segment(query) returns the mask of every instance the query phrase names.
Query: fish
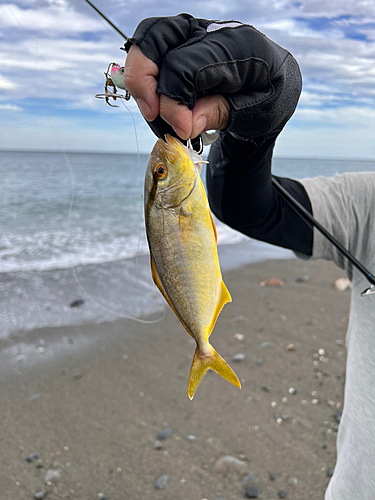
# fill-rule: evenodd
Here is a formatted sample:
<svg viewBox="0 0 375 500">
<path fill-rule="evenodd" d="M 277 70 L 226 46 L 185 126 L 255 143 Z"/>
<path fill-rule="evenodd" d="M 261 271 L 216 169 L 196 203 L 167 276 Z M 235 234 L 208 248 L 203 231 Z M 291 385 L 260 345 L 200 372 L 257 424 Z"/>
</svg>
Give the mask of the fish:
<svg viewBox="0 0 375 500">
<path fill-rule="evenodd" d="M 203 160 L 194 150 L 183 145 L 178 139 L 166 134 L 165 139 L 158 139 L 150 155 L 146 170 L 144 189 L 144 205 L 146 232 L 150 253 L 152 278 L 161 293 L 191 337 L 196 341 L 196 347 L 190 371 L 188 385 L 188 398 L 193 399 L 197 389 L 208 370 L 212 370 L 237 387 L 241 388 L 240 382 L 234 371 L 210 344 L 209 339 L 218 317 L 224 305 L 231 301 L 231 296 L 222 278 L 217 249 L 217 233 L 203 184 L 200 176 Z"/>
</svg>

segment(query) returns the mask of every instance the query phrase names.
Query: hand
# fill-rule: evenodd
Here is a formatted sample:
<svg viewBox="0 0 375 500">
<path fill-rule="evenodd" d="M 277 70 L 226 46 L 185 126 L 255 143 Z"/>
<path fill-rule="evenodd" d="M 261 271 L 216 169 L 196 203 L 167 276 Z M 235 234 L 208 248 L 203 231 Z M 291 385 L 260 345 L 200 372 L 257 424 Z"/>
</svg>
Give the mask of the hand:
<svg viewBox="0 0 375 500">
<path fill-rule="evenodd" d="M 173 127 L 178 136 L 185 140 L 196 137 L 203 132 L 209 130 L 222 130 L 228 125 L 230 110 L 229 103 L 226 98 L 219 94 L 198 98 L 192 111 L 185 105 L 163 95 L 156 94 L 157 86 L 158 66 L 141 52 L 138 46 L 132 44 L 125 63 L 124 78 L 125 86 L 136 101 L 144 118 L 148 121 L 152 121 L 159 115 Z"/>
<path fill-rule="evenodd" d="M 195 18 L 187 13 L 172 17 L 146 18 L 139 24 L 132 38 L 126 42 L 125 49 L 128 53 L 124 76 L 125 86 L 137 101 L 142 113 L 155 133 L 161 138 L 171 126 L 182 139 L 194 138 L 202 132 L 211 129 L 224 129 L 238 139 L 249 140 L 261 140 L 278 134 L 292 115 L 297 104 L 301 89 L 301 76 L 297 63 L 290 53 L 270 40 L 252 26 L 233 21 L 214 21 Z"/>
</svg>

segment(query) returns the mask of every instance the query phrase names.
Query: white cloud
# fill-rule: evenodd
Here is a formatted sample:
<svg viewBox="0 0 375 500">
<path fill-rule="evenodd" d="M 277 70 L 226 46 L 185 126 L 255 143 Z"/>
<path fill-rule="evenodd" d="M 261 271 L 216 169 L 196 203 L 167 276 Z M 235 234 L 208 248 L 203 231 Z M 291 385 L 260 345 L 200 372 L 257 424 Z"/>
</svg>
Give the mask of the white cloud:
<svg viewBox="0 0 375 500">
<path fill-rule="evenodd" d="M 48 8 L 22 9 L 14 4 L 8 4 L 0 5 L 0 27 L 5 28 L 21 28 L 35 31 L 50 32 L 54 35 L 61 33 L 92 32 L 103 31 L 103 25 L 96 19 L 82 15 L 78 16 L 76 12 L 65 2 L 51 2 Z"/>
<path fill-rule="evenodd" d="M 10 104 L 0 104 L 0 110 L 17 111 L 21 111 L 22 109 L 22 108 L 16 105 Z"/>
<path fill-rule="evenodd" d="M 345 139 L 361 130 L 363 135 L 359 141 L 367 151 L 364 141 L 372 141 L 369 134 L 374 132 L 372 125 L 375 88 L 375 43 L 345 38 L 348 30 L 365 35 L 370 40 L 375 40 L 375 2 L 351 0 L 309 0 L 298 2 L 291 0 L 234 0 L 229 3 L 223 0 L 205 2 L 190 0 L 188 11 L 197 17 L 237 19 L 254 25 L 279 44 L 289 49 L 299 61 L 304 79 L 304 89 L 298 109 L 286 136 L 300 141 L 294 148 L 310 150 L 312 143 L 326 151 L 326 141 Z M 113 110 L 94 98 L 94 94 L 103 92 L 105 70 L 109 62 L 114 61 L 122 64 L 125 54 L 119 50 L 121 43 L 118 36 L 84 2 L 61 0 L 10 0 L 0 5 L 0 85 L 2 106 L 11 105 L 23 109 L 23 114 L 7 107 L 7 115 L 24 116 L 29 105 L 43 100 L 45 109 L 52 117 L 67 109 L 82 115 L 87 110 L 102 115 L 104 123 L 109 117 L 113 117 L 114 126 L 119 126 L 118 116 L 121 110 Z M 96 5 L 130 36 L 141 18 L 154 15 L 174 15 L 187 9 L 185 1 L 161 0 L 156 3 L 149 0 L 95 0 Z M 79 149 L 79 133 L 84 143 L 95 148 L 110 144 L 111 148 L 120 149 L 124 146 L 134 149 L 117 130 L 91 131 L 86 124 L 78 126 L 73 119 L 59 121 L 59 127 L 66 127 L 66 144 Z M 141 140 L 143 152 L 152 146 L 153 136 L 149 135 L 148 126 L 137 118 L 137 123 L 143 123 L 139 133 L 146 138 Z M 20 139 L 15 119 L 14 124 L 14 142 L 28 140 L 25 135 Z M 47 144 L 43 138 L 36 139 L 38 132 L 27 129 L 34 142 Z M 330 20 L 320 26 L 314 22 L 318 16 Z M 129 102 L 130 107 L 139 117 L 135 103 Z M 7 131 L 1 130 L 10 139 L 10 124 Z M 312 142 L 311 133 L 317 140 Z"/>
<path fill-rule="evenodd" d="M 1 75 L 0 76 L 0 90 L 12 90 L 17 88 L 18 86 L 17 84 L 9 79 L 6 78 Z"/>
</svg>

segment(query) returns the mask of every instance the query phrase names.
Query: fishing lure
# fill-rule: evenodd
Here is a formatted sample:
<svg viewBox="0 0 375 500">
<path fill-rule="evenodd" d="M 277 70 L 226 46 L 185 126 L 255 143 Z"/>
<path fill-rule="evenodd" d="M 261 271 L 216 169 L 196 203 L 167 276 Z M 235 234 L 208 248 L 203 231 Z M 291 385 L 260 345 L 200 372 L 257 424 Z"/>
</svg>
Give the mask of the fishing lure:
<svg viewBox="0 0 375 500">
<path fill-rule="evenodd" d="M 124 69 L 125 68 L 116 63 L 112 62 L 108 65 L 107 69 L 104 73 L 106 79 L 104 87 L 104 94 L 96 94 L 95 97 L 97 98 L 104 99 L 109 106 L 114 107 L 120 107 L 116 105 L 111 103 L 109 99 L 113 99 L 115 101 L 118 99 L 123 99 L 127 101 L 130 99 L 130 95 L 123 82 Z M 118 92 L 117 87 L 125 91 L 125 95 Z"/>
</svg>

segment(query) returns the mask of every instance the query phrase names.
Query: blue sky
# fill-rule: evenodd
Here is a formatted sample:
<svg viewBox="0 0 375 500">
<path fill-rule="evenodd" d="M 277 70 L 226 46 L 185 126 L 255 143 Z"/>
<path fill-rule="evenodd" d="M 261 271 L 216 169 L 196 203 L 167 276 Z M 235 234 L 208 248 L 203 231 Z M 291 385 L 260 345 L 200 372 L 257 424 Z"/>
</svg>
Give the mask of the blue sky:
<svg viewBox="0 0 375 500">
<path fill-rule="evenodd" d="M 275 155 L 287 157 L 330 157 L 375 159 L 375 3 L 364 0 L 257 0 L 216 0 L 183 2 L 167 0 L 93 0 L 129 37 L 143 17 L 173 15 L 187 11 L 198 18 L 233 19 L 252 24 L 276 42 L 291 51 L 300 64 L 304 82 L 303 92 L 296 112 L 277 141 Z M 33 149 L 126 152 L 135 152 L 137 148 L 131 114 L 123 108 L 110 108 L 93 96 L 103 90 L 104 72 L 108 64 L 113 61 L 123 64 L 124 54 L 120 49 L 124 41 L 100 19 L 83 0 L 0 0 L 0 149 Z M 140 115 L 133 100 L 127 105 L 134 117 L 141 152 L 149 153 L 156 139 Z"/>
</svg>

